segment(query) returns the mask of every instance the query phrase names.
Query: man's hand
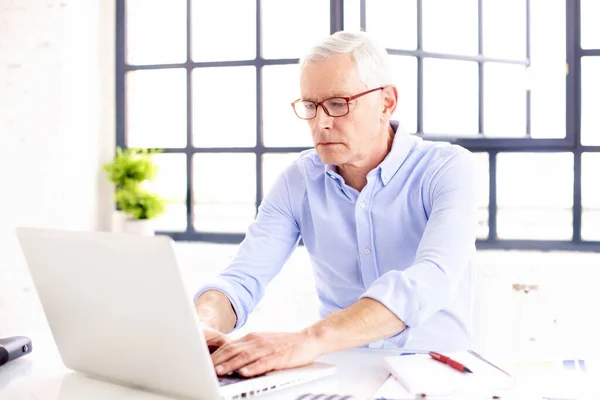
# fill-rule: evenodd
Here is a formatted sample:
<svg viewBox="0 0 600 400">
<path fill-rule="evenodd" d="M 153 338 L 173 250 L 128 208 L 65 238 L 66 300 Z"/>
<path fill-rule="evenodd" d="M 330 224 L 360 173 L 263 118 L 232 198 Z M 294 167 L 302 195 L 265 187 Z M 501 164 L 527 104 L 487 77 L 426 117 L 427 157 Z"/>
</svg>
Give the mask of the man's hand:
<svg viewBox="0 0 600 400">
<path fill-rule="evenodd" d="M 301 366 L 312 363 L 321 353 L 317 340 L 304 331 L 296 333 L 251 333 L 238 340 L 232 341 L 222 346 L 212 354 L 212 358 L 216 373 L 221 376 L 237 370 L 242 375 L 247 377 L 259 375 L 270 371 Z"/>
<path fill-rule="evenodd" d="M 335 312 L 300 332 L 294 333 L 252 333 L 240 339 L 223 344 L 212 354 L 212 359 L 217 375 L 224 375 L 236 371 L 247 377 L 259 375 L 274 370 L 297 367 L 312 363 L 321 355 L 363 345 L 392 336 L 404 330 L 407 326 L 380 302 L 370 298 L 363 298 L 348 308 Z"/>
<path fill-rule="evenodd" d="M 218 349 L 224 345 L 231 342 L 231 340 L 228 336 L 221 332 L 213 328 L 205 326 L 203 329 L 203 333 L 210 352 L 211 353 L 215 352 Z"/>
</svg>

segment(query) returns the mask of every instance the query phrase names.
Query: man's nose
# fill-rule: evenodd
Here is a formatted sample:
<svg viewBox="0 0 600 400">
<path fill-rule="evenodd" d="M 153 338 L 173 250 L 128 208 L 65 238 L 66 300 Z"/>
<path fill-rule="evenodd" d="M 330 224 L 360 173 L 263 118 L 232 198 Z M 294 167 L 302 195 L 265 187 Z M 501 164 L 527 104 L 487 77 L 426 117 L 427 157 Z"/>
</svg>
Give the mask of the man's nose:
<svg viewBox="0 0 600 400">
<path fill-rule="evenodd" d="M 315 121 L 315 126 L 319 128 L 320 129 L 325 129 L 330 128 L 332 123 L 333 117 L 329 116 L 324 110 L 322 105 L 318 105 L 316 112 Z"/>
</svg>

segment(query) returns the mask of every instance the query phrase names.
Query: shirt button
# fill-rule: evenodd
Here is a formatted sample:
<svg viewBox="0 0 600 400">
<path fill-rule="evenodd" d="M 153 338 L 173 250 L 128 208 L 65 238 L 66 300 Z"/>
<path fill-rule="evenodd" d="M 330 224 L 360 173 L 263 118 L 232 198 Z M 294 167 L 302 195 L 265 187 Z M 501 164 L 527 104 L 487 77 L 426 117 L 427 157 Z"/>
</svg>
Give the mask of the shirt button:
<svg viewBox="0 0 600 400">
<path fill-rule="evenodd" d="M 363 202 L 361 202 L 360 205 L 361 208 L 365 208 L 366 204 Z"/>
<path fill-rule="evenodd" d="M 371 251 L 369 248 L 366 248 L 364 251 L 365 254 L 368 255 L 372 252 Z"/>
</svg>

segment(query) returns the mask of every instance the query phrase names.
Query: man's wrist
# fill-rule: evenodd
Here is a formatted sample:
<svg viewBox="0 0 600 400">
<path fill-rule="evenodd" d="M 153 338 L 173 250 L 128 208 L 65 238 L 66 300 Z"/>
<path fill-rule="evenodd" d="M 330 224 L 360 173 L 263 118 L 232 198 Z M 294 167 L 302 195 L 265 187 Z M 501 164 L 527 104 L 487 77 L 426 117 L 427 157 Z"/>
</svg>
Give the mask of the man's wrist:
<svg viewBox="0 0 600 400">
<path fill-rule="evenodd" d="M 202 324 L 208 327 L 212 328 L 216 330 L 221 331 L 221 320 L 218 313 L 214 308 L 212 304 L 208 304 L 204 302 L 199 299 L 197 299 L 195 303 L 196 312 Z"/>
<path fill-rule="evenodd" d="M 317 350 L 319 356 L 329 353 L 335 350 L 331 346 L 331 336 L 333 336 L 331 331 L 322 320 L 302 330 L 301 332 L 309 341 L 313 342 Z"/>
<path fill-rule="evenodd" d="M 196 311 L 198 316 L 201 323 L 206 326 L 214 329 L 219 330 L 220 322 L 218 318 L 214 314 L 213 310 L 208 310 L 200 305 L 196 305 Z"/>
<path fill-rule="evenodd" d="M 229 333 L 235 326 L 238 319 L 232 304 L 229 299 L 224 293 L 217 290 L 210 290 L 201 294 L 195 301 L 196 312 L 200 319 L 205 325 L 224 333 Z"/>
</svg>

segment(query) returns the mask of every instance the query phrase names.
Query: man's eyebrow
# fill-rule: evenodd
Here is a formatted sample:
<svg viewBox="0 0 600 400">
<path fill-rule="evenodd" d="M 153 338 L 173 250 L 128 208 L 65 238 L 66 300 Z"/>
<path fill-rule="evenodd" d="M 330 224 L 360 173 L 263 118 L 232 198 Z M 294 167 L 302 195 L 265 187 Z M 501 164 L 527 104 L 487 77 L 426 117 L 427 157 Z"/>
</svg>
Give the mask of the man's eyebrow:
<svg viewBox="0 0 600 400">
<path fill-rule="evenodd" d="M 350 95 L 346 93 L 336 92 L 329 98 L 345 98 L 350 97 Z"/>
<path fill-rule="evenodd" d="M 326 97 L 323 98 L 323 100 L 326 100 L 332 98 L 342 98 L 351 97 L 347 93 L 336 91 Z M 313 98 L 309 97 L 300 97 L 301 100 L 308 101 L 318 101 Z"/>
</svg>

